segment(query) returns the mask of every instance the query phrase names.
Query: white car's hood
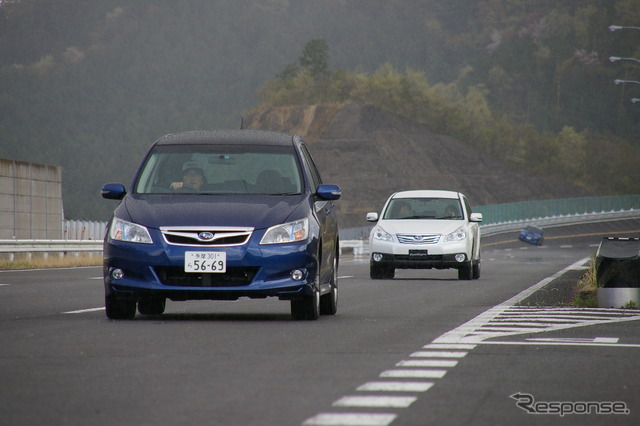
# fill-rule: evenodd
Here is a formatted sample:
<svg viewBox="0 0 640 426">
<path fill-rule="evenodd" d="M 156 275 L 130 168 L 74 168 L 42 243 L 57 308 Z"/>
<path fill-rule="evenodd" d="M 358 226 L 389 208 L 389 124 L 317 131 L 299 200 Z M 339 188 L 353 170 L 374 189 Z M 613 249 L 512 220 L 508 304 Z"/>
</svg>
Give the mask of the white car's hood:
<svg viewBox="0 0 640 426">
<path fill-rule="evenodd" d="M 445 235 L 455 231 L 461 226 L 463 226 L 465 222 L 464 220 L 428 220 L 406 219 L 400 220 L 382 220 L 378 222 L 378 225 L 390 234 L 438 234 Z"/>
</svg>

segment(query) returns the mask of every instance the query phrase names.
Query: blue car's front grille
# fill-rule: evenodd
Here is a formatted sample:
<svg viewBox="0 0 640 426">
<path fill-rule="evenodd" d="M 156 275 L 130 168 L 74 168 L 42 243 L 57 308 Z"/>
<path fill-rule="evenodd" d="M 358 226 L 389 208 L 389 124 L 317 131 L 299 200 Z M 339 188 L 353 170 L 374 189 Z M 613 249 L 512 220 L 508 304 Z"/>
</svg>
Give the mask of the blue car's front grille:
<svg viewBox="0 0 640 426">
<path fill-rule="evenodd" d="M 162 284 L 167 286 L 190 287 L 221 287 L 244 286 L 249 285 L 252 281 L 259 268 L 257 267 L 228 267 L 226 273 L 185 273 L 183 267 L 166 267 L 156 266 L 154 269 Z"/>
<path fill-rule="evenodd" d="M 161 227 L 160 229 L 165 240 L 169 245 L 192 246 L 210 247 L 223 246 L 237 246 L 245 244 L 249 240 L 254 228 L 225 228 L 203 227 Z"/>
</svg>

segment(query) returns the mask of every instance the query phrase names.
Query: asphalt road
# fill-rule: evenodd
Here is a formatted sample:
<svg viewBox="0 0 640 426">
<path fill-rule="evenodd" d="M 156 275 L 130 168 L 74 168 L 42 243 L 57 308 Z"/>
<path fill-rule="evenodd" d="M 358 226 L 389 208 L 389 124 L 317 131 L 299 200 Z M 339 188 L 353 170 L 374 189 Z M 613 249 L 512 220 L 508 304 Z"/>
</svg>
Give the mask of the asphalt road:
<svg viewBox="0 0 640 426">
<path fill-rule="evenodd" d="M 581 269 L 603 235 L 640 236 L 640 220 L 546 229 L 545 245 L 538 247 L 519 243 L 513 233 L 484 238 L 480 281 L 459 281 L 455 271 L 398 271 L 396 280 L 369 280 L 367 259 L 343 257 L 340 269 L 339 314 L 308 322 L 291 321 L 288 303 L 273 299 L 230 302 L 168 302 L 166 315 L 152 317 L 137 316 L 134 321 L 110 321 L 104 316 L 101 268 L 83 268 L 0 272 L 0 425 L 289 425 L 364 424 L 368 425 L 519 424 L 640 424 L 639 311 L 583 310 L 515 304 L 536 284 L 541 287 L 564 268 Z"/>
</svg>

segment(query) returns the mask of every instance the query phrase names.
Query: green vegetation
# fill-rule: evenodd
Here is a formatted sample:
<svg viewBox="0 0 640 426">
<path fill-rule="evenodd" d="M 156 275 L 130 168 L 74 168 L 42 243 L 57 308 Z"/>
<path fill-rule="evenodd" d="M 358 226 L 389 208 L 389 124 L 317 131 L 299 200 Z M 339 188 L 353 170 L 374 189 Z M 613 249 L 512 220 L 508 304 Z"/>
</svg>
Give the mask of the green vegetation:
<svg viewBox="0 0 640 426">
<path fill-rule="evenodd" d="M 267 82 L 259 91 L 261 107 L 269 107 L 331 103 L 363 103 L 375 105 L 424 124 L 436 131 L 466 141 L 506 162 L 541 175 L 554 175 L 598 193 L 633 193 L 639 191 L 640 170 L 636 166 L 640 161 L 640 148 L 620 138 L 586 129 L 579 132 L 571 126 L 564 126 L 557 132 L 537 130 L 531 123 L 517 122 L 513 116 L 493 105 L 485 84 L 466 85 L 464 76 L 448 84 L 441 83 L 430 85 L 424 72 L 410 69 L 402 73 L 387 62 L 371 74 L 328 70 L 328 47 L 323 40 L 311 40 L 305 47 L 298 65 L 288 65 L 278 77 Z"/>
<path fill-rule="evenodd" d="M 571 303 L 572 306 L 581 307 L 598 307 L 597 298 L 597 292 L 595 264 L 595 259 L 593 258 L 588 269 L 576 284 L 574 297 Z"/>
<path fill-rule="evenodd" d="M 524 166 L 540 174 L 554 173 L 585 186 L 598 195 L 640 192 L 639 174 L 640 106 L 629 101 L 640 96 L 640 84 L 613 84 L 613 79 L 640 80 L 640 66 L 630 61 L 608 62 L 608 56 L 640 57 L 640 30 L 608 31 L 609 24 L 640 26 L 640 0 L 357 0 L 322 2 L 307 0 L 196 0 L 185 2 L 154 0 L 88 2 L 84 0 L 3 0 L 0 9 L 0 157 L 62 166 L 66 218 L 106 220 L 115 204 L 99 199 L 99 187 L 110 180 L 129 182 L 139 160 L 152 141 L 167 133 L 195 129 L 239 127 L 243 113 L 256 105 L 257 90 L 262 104 L 281 105 L 338 102 L 369 102 L 423 122 L 437 131 L 454 135 L 520 167 Z"/>
</svg>

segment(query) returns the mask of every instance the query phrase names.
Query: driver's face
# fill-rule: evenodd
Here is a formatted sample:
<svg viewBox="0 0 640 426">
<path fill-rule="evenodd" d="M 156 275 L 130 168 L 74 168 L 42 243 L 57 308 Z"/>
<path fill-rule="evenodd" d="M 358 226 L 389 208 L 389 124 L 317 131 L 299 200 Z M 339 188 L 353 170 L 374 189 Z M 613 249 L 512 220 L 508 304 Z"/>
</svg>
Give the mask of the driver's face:
<svg viewBox="0 0 640 426">
<path fill-rule="evenodd" d="M 198 189 L 203 183 L 203 179 L 200 173 L 194 170 L 187 170 L 183 176 L 183 183 L 184 185 Z"/>
</svg>

